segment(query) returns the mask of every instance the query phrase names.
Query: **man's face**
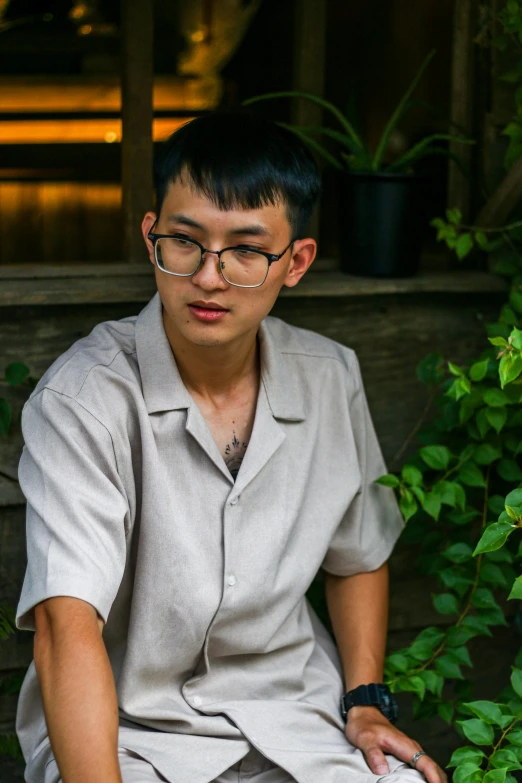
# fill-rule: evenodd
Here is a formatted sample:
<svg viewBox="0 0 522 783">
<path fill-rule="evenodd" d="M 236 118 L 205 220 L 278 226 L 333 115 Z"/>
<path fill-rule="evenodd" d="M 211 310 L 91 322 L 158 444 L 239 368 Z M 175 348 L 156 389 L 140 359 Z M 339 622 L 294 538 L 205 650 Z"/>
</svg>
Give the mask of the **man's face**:
<svg viewBox="0 0 522 783">
<path fill-rule="evenodd" d="M 180 277 L 163 272 L 155 264 L 153 246 L 147 236 L 156 218 L 154 212 L 148 212 L 143 221 L 142 228 L 151 261 L 155 266 L 156 283 L 164 309 L 164 322 L 168 335 L 201 346 L 220 346 L 256 332 L 260 322 L 270 312 L 282 285 L 294 286 L 312 262 L 316 251 L 316 242 L 312 239 L 298 239 L 280 259 L 271 264 L 265 283 L 256 288 L 243 288 L 231 285 L 220 274 L 218 257 L 214 254 L 205 254 L 204 261 L 196 273 L 189 277 Z M 206 197 L 196 192 L 185 180 L 178 179 L 169 186 L 154 232 L 161 234 L 180 234 L 197 241 L 206 248 L 217 251 L 236 245 L 246 245 L 271 253 L 279 254 L 286 248 L 292 238 L 285 205 L 265 206 L 258 209 L 241 209 L 221 210 Z M 208 309 L 220 312 L 214 318 Z"/>
</svg>

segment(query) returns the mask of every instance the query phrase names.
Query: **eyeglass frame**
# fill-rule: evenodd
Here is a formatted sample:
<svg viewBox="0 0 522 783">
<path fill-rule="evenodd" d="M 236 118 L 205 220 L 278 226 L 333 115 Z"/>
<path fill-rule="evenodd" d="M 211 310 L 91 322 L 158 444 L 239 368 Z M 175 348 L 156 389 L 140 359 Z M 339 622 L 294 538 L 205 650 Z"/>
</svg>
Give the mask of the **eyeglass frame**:
<svg viewBox="0 0 522 783">
<path fill-rule="evenodd" d="M 147 238 L 153 243 L 154 256 L 157 266 L 161 271 L 174 276 L 190 277 L 197 273 L 202 264 L 205 253 L 210 253 L 218 256 L 220 274 L 227 284 L 237 287 L 250 288 L 259 287 L 264 284 L 267 278 L 271 264 L 280 259 L 288 250 L 298 237 L 293 238 L 282 253 L 278 254 L 270 253 L 248 245 L 239 245 L 226 247 L 218 251 L 213 251 L 204 247 L 201 243 L 194 239 L 185 236 L 181 234 L 158 234 L 151 231 L 147 234 Z M 265 277 L 261 283 L 254 285 L 243 285 L 230 282 L 223 273 L 223 269 L 221 259 L 221 255 L 228 250 L 249 250 L 265 256 L 268 262 L 267 270 Z M 198 246 L 201 252 L 201 257 L 194 271 L 190 273 L 178 273 L 169 271 L 160 266 L 157 256 L 157 241 L 163 238 L 179 238 Z M 159 219 L 156 220 L 151 227 L 154 228 Z"/>
</svg>

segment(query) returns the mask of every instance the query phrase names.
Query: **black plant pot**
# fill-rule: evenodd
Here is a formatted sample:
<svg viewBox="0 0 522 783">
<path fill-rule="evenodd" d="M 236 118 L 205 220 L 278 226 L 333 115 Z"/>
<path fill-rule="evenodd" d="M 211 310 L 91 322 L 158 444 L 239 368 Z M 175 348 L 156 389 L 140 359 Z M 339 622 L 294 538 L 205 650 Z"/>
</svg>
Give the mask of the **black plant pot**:
<svg viewBox="0 0 522 783">
<path fill-rule="evenodd" d="M 425 237 L 427 220 L 424 195 L 427 180 L 423 175 L 361 172 L 349 172 L 341 175 L 339 179 L 339 237 L 341 268 L 344 273 L 372 277 L 411 277 L 417 272 L 422 244 Z"/>
</svg>

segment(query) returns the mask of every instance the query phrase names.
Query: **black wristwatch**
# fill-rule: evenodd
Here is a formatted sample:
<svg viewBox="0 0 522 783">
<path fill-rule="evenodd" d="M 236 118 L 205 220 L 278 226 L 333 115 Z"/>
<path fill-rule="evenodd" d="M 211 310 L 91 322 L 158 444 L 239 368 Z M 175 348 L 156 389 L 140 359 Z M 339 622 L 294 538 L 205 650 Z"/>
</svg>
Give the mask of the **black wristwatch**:
<svg viewBox="0 0 522 783">
<path fill-rule="evenodd" d="M 373 683 L 366 685 L 361 685 L 354 689 L 344 694 L 341 698 L 341 715 L 346 722 L 348 711 L 354 706 L 364 705 L 371 706 L 377 706 L 385 717 L 393 723 L 395 723 L 398 717 L 398 706 L 396 701 L 388 686 L 382 683 Z"/>
</svg>

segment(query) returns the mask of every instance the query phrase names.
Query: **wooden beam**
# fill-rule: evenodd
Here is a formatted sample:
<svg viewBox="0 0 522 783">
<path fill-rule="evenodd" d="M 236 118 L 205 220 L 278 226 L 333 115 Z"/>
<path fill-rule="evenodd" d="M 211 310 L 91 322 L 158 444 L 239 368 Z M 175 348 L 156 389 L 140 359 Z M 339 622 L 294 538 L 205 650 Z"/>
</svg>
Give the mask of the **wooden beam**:
<svg viewBox="0 0 522 783">
<path fill-rule="evenodd" d="M 451 125 L 450 130 L 451 134 L 464 133 L 471 135 L 473 110 L 474 42 L 477 0 L 455 0 L 453 26 L 453 41 L 451 87 Z M 449 160 L 448 196 L 448 207 L 459 207 L 466 221 L 469 217 L 470 199 L 470 183 L 454 160 Z M 471 159 L 471 149 L 469 145 L 450 143 L 450 152 L 458 156 L 469 169 Z"/>
<path fill-rule="evenodd" d="M 506 174 L 494 192 L 480 211 L 473 223 L 478 226 L 488 228 L 495 228 L 503 225 L 522 198 L 522 157 L 517 160 Z"/>
<path fill-rule="evenodd" d="M 152 129 L 153 111 L 153 5 L 147 0 L 121 0 L 121 33 L 122 39 L 121 62 L 122 128 L 122 201 L 124 236 L 124 258 L 130 262 L 148 261 L 140 228 L 144 213 L 153 206 L 153 180 L 152 176 L 153 154 Z"/>
<path fill-rule="evenodd" d="M 292 89 L 311 93 L 322 96 L 324 92 L 325 59 L 326 39 L 326 0 L 295 0 L 294 7 L 294 61 Z M 322 121 L 322 109 L 309 101 L 301 99 L 294 99 L 292 107 L 292 123 L 299 125 L 320 125 Z M 317 207 L 311 220 L 310 231 L 313 237 L 318 237 L 319 230 L 319 207 Z"/>
<path fill-rule="evenodd" d="M 296 0 L 294 16 L 294 62 L 293 89 L 312 93 L 322 96 L 324 91 L 325 52 L 326 12 L 326 0 Z M 322 117 L 322 111 L 320 107 L 301 99 L 296 99 L 292 112 L 292 122 L 302 125 L 315 125 L 320 124 Z"/>
</svg>

